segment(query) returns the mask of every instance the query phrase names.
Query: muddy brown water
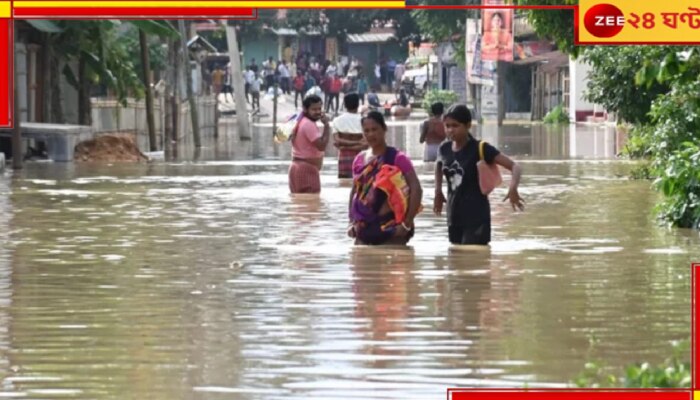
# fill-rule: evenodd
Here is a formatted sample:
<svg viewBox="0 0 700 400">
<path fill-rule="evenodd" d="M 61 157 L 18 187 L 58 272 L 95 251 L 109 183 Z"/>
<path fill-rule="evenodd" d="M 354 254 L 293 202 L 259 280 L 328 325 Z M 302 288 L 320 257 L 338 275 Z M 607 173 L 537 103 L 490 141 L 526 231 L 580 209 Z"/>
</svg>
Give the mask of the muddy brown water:
<svg viewBox="0 0 700 400">
<path fill-rule="evenodd" d="M 271 145 L 267 126 L 258 126 L 254 141 L 240 142 L 228 126 L 216 142 L 206 142 L 197 160 L 182 160 L 146 165 L 89 165 L 30 163 L 20 173 L 4 172 L 0 184 L 0 397 L 102 399 L 331 399 L 442 399 L 447 388 L 457 386 L 564 387 L 592 360 L 617 368 L 639 361 L 660 362 L 670 354 L 670 342 L 690 338 L 690 262 L 700 260 L 698 232 L 665 229 L 657 224 L 651 210 L 658 197 L 648 183 L 624 178 L 633 164 L 615 159 L 620 139 L 612 129 L 582 127 L 562 128 L 527 126 L 483 127 L 478 134 L 522 162 L 525 172 L 520 192 L 527 201 L 526 213 L 514 213 L 499 200 L 505 195 L 505 185 L 492 194 L 493 242 L 489 249 L 451 247 L 447 242 L 445 220 L 425 212 L 416 219 L 417 233 L 408 248 L 355 248 L 345 236 L 348 184 L 337 182 L 334 158 L 327 158 L 322 177 L 323 191 L 320 197 L 290 197 L 287 187 L 288 147 Z M 431 208 L 433 185 L 431 166 L 422 164 L 415 122 L 390 127 L 389 140 L 413 156 L 424 190 L 426 211 Z"/>
</svg>

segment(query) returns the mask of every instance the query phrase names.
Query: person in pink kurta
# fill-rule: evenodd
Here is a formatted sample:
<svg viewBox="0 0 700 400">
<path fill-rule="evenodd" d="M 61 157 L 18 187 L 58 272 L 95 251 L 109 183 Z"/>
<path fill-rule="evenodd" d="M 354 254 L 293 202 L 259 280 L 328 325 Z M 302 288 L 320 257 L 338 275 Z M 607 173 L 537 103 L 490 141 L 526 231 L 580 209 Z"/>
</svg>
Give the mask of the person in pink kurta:
<svg viewBox="0 0 700 400">
<path fill-rule="evenodd" d="M 330 125 L 328 117 L 322 111 L 323 102 L 319 96 L 309 95 L 303 101 L 303 115 L 290 139 L 292 143 L 292 163 L 289 170 L 289 185 L 291 193 L 320 193 L 321 189 L 320 182 L 320 171 L 322 167 L 324 153 L 329 141 L 330 133 Z M 316 124 L 320 120 L 324 126 L 322 134 Z"/>
</svg>

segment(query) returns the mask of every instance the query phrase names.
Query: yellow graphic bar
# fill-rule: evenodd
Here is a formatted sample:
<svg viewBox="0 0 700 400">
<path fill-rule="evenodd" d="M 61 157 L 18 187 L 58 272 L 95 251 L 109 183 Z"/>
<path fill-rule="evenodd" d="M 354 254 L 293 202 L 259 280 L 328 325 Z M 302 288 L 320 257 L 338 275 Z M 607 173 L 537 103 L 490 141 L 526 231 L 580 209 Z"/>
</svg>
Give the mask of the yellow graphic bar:
<svg viewBox="0 0 700 400">
<path fill-rule="evenodd" d="M 239 0 L 221 1 L 137 1 L 130 0 L 120 1 L 43 1 L 20 0 L 14 2 L 14 8 L 80 8 L 87 7 L 94 8 L 107 7 L 111 8 L 150 7 L 194 7 L 205 8 L 210 7 L 233 8 L 405 8 L 405 2 L 392 0 L 386 1 L 381 0 L 375 1 L 297 1 L 266 1 L 262 0 L 244 1 Z"/>
<path fill-rule="evenodd" d="M 615 0 L 608 1 L 596 0 L 580 0 L 578 14 L 578 42 L 584 44 L 700 44 L 700 0 L 667 0 L 663 1 Z"/>
<path fill-rule="evenodd" d="M 10 18 L 12 15 L 12 7 L 11 2 L 0 2 L 0 18 Z"/>
</svg>

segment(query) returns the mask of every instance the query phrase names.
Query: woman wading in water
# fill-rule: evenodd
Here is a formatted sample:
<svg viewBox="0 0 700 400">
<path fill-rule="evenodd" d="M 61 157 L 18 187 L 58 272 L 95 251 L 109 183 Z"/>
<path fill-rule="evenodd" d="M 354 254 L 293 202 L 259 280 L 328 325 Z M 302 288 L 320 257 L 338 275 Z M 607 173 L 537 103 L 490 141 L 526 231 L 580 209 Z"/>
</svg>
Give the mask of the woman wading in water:
<svg viewBox="0 0 700 400">
<path fill-rule="evenodd" d="M 370 148 L 358 154 L 353 163 L 353 186 L 350 197 L 349 211 L 350 223 L 348 235 L 356 239 L 356 244 L 380 245 L 385 244 L 406 244 L 414 234 L 414 218 L 419 211 L 422 197 L 422 188 L 410 159 L 403 153 L 387 145 L 385 137 L 387 128 L 383 115 L 376 111 L 371 111 L 362 120 L 363 135 Z"/>
</svg>

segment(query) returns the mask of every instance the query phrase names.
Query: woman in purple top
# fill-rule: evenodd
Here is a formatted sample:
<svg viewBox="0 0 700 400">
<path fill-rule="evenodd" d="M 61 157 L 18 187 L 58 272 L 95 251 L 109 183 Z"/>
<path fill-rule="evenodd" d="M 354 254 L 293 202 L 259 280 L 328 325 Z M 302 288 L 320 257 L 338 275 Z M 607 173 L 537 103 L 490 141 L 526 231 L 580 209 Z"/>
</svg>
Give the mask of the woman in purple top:
<svg viewBox="0 0 700 400">
<path fill-rule="evenodd" d="M 420 208 L 422 196 L 422 189 L 419 181 L 410 159 L 403 153 L 394 148 L 387 145 L 385 136 L 387 128 L 383 115 L 376 111 L 371 111 L 362 120 L 363 135 L 370 148 L 358 154 L 353 163 L 353 188 L 350 195 L 349 213 L 350 223 L 348 230 L 348 235 L 356 239 L 356 244 L 366 244 L 370 245 L 393 244 L 405 245 L 414 234 L 414 219 Z M 408 187 L 408 204 L 403 222 L 397 223 L 386 193 L 374 187 L 375 179 L 383 165 L 392 165 L 398 168 L 403 176 Z"/>
</svg>

